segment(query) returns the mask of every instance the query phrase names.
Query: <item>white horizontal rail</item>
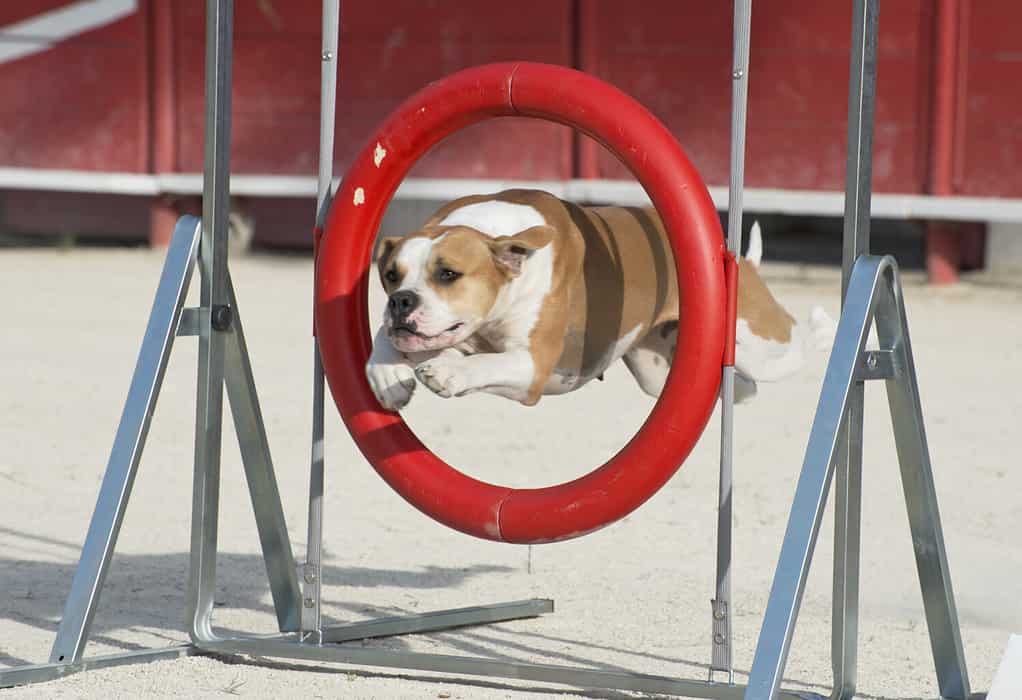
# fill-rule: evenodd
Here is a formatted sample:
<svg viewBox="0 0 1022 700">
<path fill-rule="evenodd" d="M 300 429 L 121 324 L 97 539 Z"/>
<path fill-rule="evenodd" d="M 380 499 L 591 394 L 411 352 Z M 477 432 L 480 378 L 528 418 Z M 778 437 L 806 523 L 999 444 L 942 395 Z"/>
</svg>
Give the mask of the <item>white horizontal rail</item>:
<svg viewBox="0 0 1022 700">
<path fill-rule="evenodd" d="M 59 191 L 143 196 L 170 195 L 190 196 L 201 195 L 202 174 L 146 174 L 0 167 L 0 189 Z M 450 199 L 469 194 L 481 194 L 515 187 L 538 188 L 569 200 L 626 205 L 648 204 L 648 198 L 636 182 L 611 180 L 517 180 L 438 178 L 411 178 L 404 181 L 395 197 L 399 199 Z M 1022 223 L 1022 199 L 878 193 L 872 197 L 872 215 L 879 218 L 904 219 L 928 219 Z M 844 194 L 837 191 L 821 191 L 747 188 L 745 192 L 745 208 L 749 211 L 764 214 L 839 216 L 844 212 Z M 230 189 L 234 195 L 254 197 L 315 197 L 317 184 L 315 176 L 259 175 L 233 175 Z M 727 187 L 711 187 L 709 191 L 719 211 L 727 208 Z"/>
</svg>

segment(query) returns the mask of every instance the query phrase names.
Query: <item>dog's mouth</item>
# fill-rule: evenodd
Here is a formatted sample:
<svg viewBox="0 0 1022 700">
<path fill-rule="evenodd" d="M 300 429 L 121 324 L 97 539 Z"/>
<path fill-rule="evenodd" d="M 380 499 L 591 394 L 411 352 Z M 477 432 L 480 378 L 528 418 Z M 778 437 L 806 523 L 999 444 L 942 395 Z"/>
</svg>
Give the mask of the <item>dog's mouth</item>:
<svg viewBox="0 0 1022 700">
<path fill-rule="evenodd" d="M 458 322 L 443 331 L 434 335 L 430 335 L 424 334 L 418 331 L 415 326 L 403 323 L 395 323 L 392 327 L 391 331 L 394 336 L 403 337 L 417 337 L 426 340 L 431 340 L 439 337 L 442 335 L 453 332 L 464 326 L 464 322 Z"/>
</svg>

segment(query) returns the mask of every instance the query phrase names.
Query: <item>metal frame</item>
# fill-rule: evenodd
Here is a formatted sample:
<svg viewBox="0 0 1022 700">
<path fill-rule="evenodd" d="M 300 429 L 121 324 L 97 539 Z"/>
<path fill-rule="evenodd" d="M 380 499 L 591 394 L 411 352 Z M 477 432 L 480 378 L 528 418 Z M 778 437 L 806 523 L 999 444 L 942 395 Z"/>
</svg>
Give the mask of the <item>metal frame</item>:
<svg viewBox="0 0 1022 700">
<path fill-rule="evenodd" d="M 723 367 L 721 378 L 721 427 L 715 595 L 711 602 L 711 660 L 707 678 L 712 683 L 716 672 L 726 673 L 728 684 L 734 684 L 734 670 L 732 656 L 731 577 L 733 521 L 733 432 L 735 369 L 733 365 Z M 734 0 L 734 37 L 732 75 L 732 104 L 730 166 L 728 209 L 727 246 L 729 253 L 737 259 L 741 252 L 746 122 L 751 14 L 751 0 Z"/>
<path fill-rule="evenodd" d="M 869 256 L 870 167 L 875 86 L 878 0 L 854 0 L 853 58 L 851 76 L 842 313 L 747 687 L 734 684 L 730 617 L 733 367 L 723 370 L 721 470 L 712 653 L 709 682 L 626 672 L 346 646 L 341 642 L 534 617 L 553 611 L 552 600 L 536 599 L 323 627 L 320 614 L 324 384 L 318 349 L 314 344 L 313 417 L 307 559 L 297 566 L 289 542 L 238 308 L 227 265 L 231 63 L 233 0 L 207 0 L 206 149 L 203 218 L 183 217 L 175 229 L 95 510 L 48 664 L 0 670 L 0 687 L 50 680 L 81 670 L 204 653 L 226 653 L 522 679 L 577 686 L 724 699 L 821 698 L 813 693 L 779 688 L 831 480 L 836 475 L 833 653 L 834 699 L 852 698 L 855 691 L 864 382 L 885 380 L 941 697 L 966 700 L 969 687 L 949 574 L 898 273 L 894 259 Z M 173 344 L 176 335 L 198 336 L 199 346 L 191 556 L 188 595 L 189 645 L 86 658 L 83 654 Z M 216 564 L 223 392 L 226 388 L 240 445 L 280 634 L 260 637 L 219 638 L 213 630 L 212 617 Z M 730 198 L 727 248 L 737 255 L 741 230 L 749 34 L 751 0 L 736 0 Z M 320 171 L 316 231 L 322 228 L 330 202 L 339 0 L 324 0 Z M 194 265 L 198 264 L 201 278 L 200 306 L 183 308 Z M 868 331 L 875 323 L 880 350 L 865 350 Z M 713 672 L 727 672 L 727 682 L 714 683 Z"/>
</svg>

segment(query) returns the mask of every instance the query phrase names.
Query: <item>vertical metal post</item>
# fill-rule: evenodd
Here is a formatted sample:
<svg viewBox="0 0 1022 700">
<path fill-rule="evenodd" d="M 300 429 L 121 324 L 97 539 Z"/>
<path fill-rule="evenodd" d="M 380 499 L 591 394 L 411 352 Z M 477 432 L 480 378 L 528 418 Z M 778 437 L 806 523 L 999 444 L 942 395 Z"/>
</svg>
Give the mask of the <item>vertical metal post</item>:
<svg viewBox="0 0 1022 700">
<path fill-rule="evenodd" d="M 313 399 L 309 506 L 306 561 L 301 568 L 303 595 L 301 622 L 301 640 L 322 643 L 321 605 L 322 541 L 324 474 L 324 419 L 325 381 L 318 340 L 314 338 Z M 337 60 L 340 4 L 339 0 L 324 0 L 322 16 L 320 144 L 316 222 L 317 236 L 325 225 L 329 208 L 332 183 L 337 73 Z"/>
<path fill-rule="evenodd" d="M 876 92 L 879 0 L 853 0 L 852 48 L 849 98 L 845 206 L 843 235 L 842 300 L 846 296 L 852 268 L 860 255 L 869 253 L 873 132 Z"/>
<path fill-rule="evenodd" d="M 834 467 L 836 471 L 832 617 L 832 665 L 835 700 L 845 700 L 854 696 L 856 684 L 860 554 L 861 499 L 864 381 L 857 381 L 851 386 L 847 415 L 841 430 L 842 437 Z M 870 238 L 872 163 L 877 61 L 879 0 L 855 0 L 853 10 L 847 141 L 846 188 L 843 236 L 842 301 L 844 305 L 852 269 L 858 257 L 869 254 Z"/>
<path fill-rule="evenodd" d="M 732 540 L 733 448 L 734 367 L 729 366 L 722 369 L 721 396 L 721 438 L 717 538 L 717 553 L 715 597 L 711 602 L 712 614 L 712 654 L 709 675 L 711 681 L 715 671 L 727 672 L 730 685 L 734 682 L 732 654 L 731 585 Z M 751 8 L 751 0 L 735 0 L 732 81 L 732 106 L 730 172 L 727 241 L 729 251 L 737 257 L 740 253 L 743 212 L 743 198 Z"/>
<path fill-rule="evenodd" d="M 207 0 L 206 27 L 205 99 L 206 109 L 202 233 L 200 247 L 201 292 L 200 307 L 209 313 L 200 314 L 198 379 L 191 554 L 188 599 L 188 623 L 192 641 L 214 640 L 211 623 L 215 577 L 224 377 L 225 331 L 229 330 L 232 311 L 228 301 L 227 268 L 233 21 L 233 0 Z"/>
</svg>

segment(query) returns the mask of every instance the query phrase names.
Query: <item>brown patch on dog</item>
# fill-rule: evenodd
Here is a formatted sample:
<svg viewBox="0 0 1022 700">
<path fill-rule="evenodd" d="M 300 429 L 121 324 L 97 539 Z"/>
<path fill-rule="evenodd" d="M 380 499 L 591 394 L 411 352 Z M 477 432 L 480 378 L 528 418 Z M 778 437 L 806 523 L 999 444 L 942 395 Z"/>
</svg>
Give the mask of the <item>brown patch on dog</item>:
<svg viewBox="0 0 1022 700">
<path fill-rule="evenodd" d="M 753 265 L 743 258 L 739 260 L 738 317 L 746 321 L 751 332 L 762 338 L 784 343 L 790 342 L 795 319 L 777 302 Z"/>
<path fill-rule="evenodd" d="M 379 240 L 374 254 L 373 259 L 376 263 L 382 279 L 383 272 L 392 258 L 395 252 L 403 242 L 404 237 L 398 236 L 389 236 Z"/>
<path fill-rule="evenodd" d="M 445 301 L 453 313 L 460 318 L 471 318 L 478 319 L 486 316 L 492 307 L 502 286 L 508 281 L 509 274 L 497 263 L 489 238 L 475 230 L 467 227 L 457 226 L 445 230 L 442 238 L 434 244 L 427 261 L 425 273 L 428 285 Z M 458 278 L 447 282 L 440 275 L 447 270 L 457 273 Z"/>
</svg>

